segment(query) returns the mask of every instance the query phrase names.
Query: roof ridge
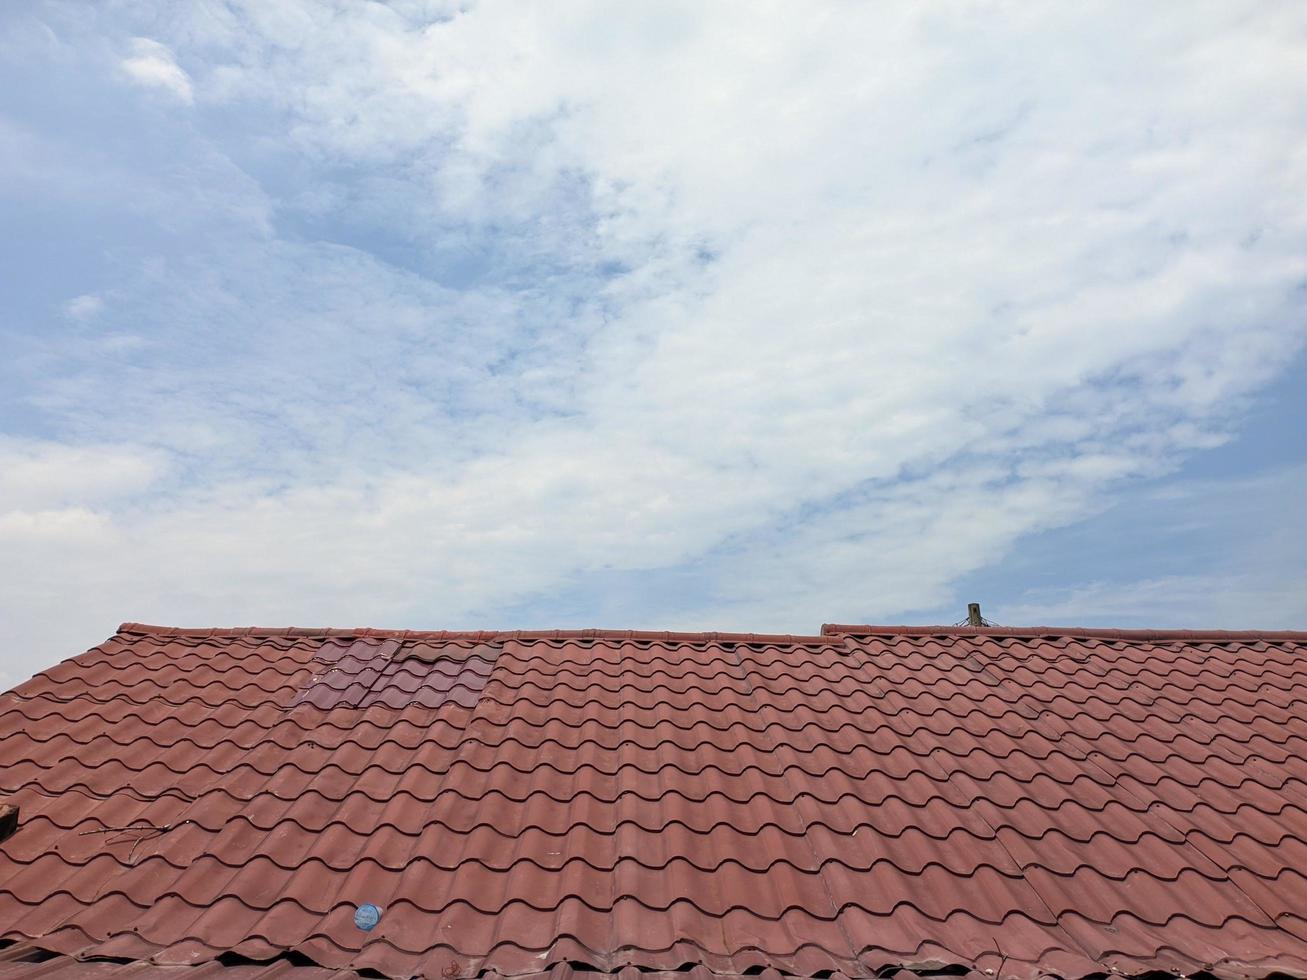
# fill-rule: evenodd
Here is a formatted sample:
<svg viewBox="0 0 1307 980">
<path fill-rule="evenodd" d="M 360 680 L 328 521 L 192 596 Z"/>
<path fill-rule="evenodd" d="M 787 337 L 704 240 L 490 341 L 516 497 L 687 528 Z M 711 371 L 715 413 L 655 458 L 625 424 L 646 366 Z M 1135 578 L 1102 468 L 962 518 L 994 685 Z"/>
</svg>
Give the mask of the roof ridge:
<svg viewBox="0 0 1307 980">
<path fill-rule="evenodd" d="M 212 628 L 189 628 L 127 622 L 120 624 L 118 633 L 195 637 L 333 638 L 338 637 L 473 641 L 599 639 L 663 641 L 668 642 L 757 642 L 799 645 L 828 645 L 841 636 L 1056 637 L 1109 639 L 1127 641 L 1307 641 L 1307 631 L 1266 630 L 1121 629 L 1055 626 L 1014 627 L 927 626 L 855 624 L 823 624 L 818 635 L 705 631 L 668 631 L 590 628 L 543 630 L 414 630 L 363 628 L 244 627 Z"/>
<path fill-rule="evenodd" d="M 1204 630 L 1182 629 L 1125 629 L 1055 626 L 1012 627 L 930 626 L 852 624 L 822 624 L 821 631 L 823 636 L 955 636 L 1096 638 L 1141 641 L 1159 640 L 1222 641 L 1307 641 L 1307 631 L 1283 630 Z"/>
<path fill-rule="evenodd" d="M 341 637 L 446 640 L 469 640 L 485 642 L 509 640 L 582 639 L 655 640 L 685 642 L 758 642 L 803 645 L 829 645 L 836 641 L 834 636 L 706 631 L 700 632 L 605 629 L 505 630 L 454 631 L 448 630 L 410 630 L 367 628 L 240 627 L 216 628 L 188 628 L 127 622 L 120 624 L 117 633 L 195 637 L 257 637 L 324 638 Z"/>
</svg>

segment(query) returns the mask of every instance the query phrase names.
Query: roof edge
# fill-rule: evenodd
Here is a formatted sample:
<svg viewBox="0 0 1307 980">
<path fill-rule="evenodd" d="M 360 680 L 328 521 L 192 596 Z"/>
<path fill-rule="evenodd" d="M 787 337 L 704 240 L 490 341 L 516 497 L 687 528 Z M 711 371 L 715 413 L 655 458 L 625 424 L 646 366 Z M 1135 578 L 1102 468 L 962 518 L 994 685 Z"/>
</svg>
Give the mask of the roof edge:
<svg viewBox="0 0 1307 980">
<path fill-rule="evenodd" d="M 361 628 L 246 627 L 208 628 L 186 628 L 127 622 L 120 625 L 117 632 L 129 634 L 210 638 L 258 637 L 277 638 L 379 638 L 489 642 L 511 640 L 582 640 L 601 639 L 676 642 L 734 642 L 824 646 L 837 642 L 841 636 L 1048 637 L 1112 639 L 1126 641 L 1282 641 L 1307 642 L 1307 631 L 1117 629 L 1045 626 L 1029 627 L 911 626 L 907 625 L 823 624 L 818 635 L 753 633 L 595 629 L 450 631 Z"/>
<path fill-rule="evenodd" d="M 227 638 L 235 637 L 298 638 L 376 638 L 446 640 L 486 642 L 514 640 L 610 639 L 691 642 L 760 642 L 827 646 L 837 641 L 836 636 L 726 632 L 689 632 L 604 629 L 508 630 L 453 631 L 447 630 L 409 630 L 365 628 L 240 627 L 230 628 L 182 628 L 130 622 L 119 625 L 118 634 Z"/>
<path fill-rule="evenodd" d="M 1189 641 L 1292 641 L 1307 642 L 1307 631 L 1281 630 L 1118 629 L 1056 626 L 1020 627 L 921 626 L 853 624 L 822 624 L 822 636 L 950 636 L 1094 638 L 1136 641 L 1182 640 Z"/>
</svg>

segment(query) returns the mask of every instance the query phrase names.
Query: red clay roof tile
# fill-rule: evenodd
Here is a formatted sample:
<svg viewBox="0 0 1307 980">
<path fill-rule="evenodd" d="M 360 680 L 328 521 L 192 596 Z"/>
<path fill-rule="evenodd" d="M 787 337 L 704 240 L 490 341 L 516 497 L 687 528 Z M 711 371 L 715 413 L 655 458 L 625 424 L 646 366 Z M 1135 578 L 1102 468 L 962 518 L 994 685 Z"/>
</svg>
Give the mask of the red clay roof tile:
<svg viewBox="0 0 1307 980">
<path fill-rule="evenodd" d="M 583 980 L 586 970 L 637 975 L 869 977 L 902 968 L 1021 976 L 1208 971 L 1231 977 L 1307 970 L 1307 634 L 1017 630 L 827 626 L 815 637 L 610 631 L 467 633 L 360 630 L 178 630 L 127 624 L 111 639 L 0 697 L 0 797 L 21 805 L 21 829 L 0 846 L 0 936 L 22 944 L 0 954 L 0 978 L 151 980 L 173 965 L 293 958 L 260 974 L 261 980 L 324 980 L 335 971 L 375 970 L 385 975 Z M 373 932 L 355 927 L 354 908 L 370 901 L 384 910 Z M 145 960 L 158 965 L 81 962 L 67 956 Z M 42 963 L 34 947 L 66 955 Z"/>
</svg>

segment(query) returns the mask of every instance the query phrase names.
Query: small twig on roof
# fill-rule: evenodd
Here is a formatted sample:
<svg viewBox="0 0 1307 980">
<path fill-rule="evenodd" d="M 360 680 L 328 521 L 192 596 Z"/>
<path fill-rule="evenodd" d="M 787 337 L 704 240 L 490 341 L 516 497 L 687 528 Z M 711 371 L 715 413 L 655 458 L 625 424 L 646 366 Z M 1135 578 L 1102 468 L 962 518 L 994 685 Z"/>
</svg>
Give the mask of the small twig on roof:
<svg viewBox="0 0 1307 980">
<path fill-rule="evenodd" d="M 114 833 L 129 833 L 135 831 L 141 831 L 148 835 L 159 835 L 186 824 L 195 823 L 193 819 L 187 819 L 172 824 L 158 825 L 143 821 L 135 821 L 129 824 L 120 826 L 108 826 L 79 832 L 79 836 Z"/>
<path fill-rule="evenodd" d="M 144 840 L 155 838 L 184 825 L 195 823 L 192 818 L 165 825 L 157 825 L 142 821 L 135 821 L 125 826 L 111 826 L 78 832 L 78 836 L 85 836 L 101 834 L 113 834 L 122 835 L 122 840 L 109 840 L 105 843 L 111 846 L 124 841 L 132 834 L 133 843 L 126 863 L 132 864 L 136 848 Z"/>
</svg>

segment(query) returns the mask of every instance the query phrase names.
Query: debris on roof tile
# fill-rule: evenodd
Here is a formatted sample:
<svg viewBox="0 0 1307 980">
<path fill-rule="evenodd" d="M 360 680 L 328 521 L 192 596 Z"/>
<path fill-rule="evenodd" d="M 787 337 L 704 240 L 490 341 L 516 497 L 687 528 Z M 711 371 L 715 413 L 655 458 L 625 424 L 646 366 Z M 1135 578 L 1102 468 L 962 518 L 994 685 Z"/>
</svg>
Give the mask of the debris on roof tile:
<svg viewBox="0 0 1307 980">
<path fill-rule="evenodd" d="M 180 970 L 309 980 L 343 972 L 374 977 L 579 979 L 592 974 L 870 978 L 902 971 L 1016 977 L 1162 973 L 1230 977 L 1307 973 L 1307 633 L 1200 633 L 825 626 L 820 636 L 611 632 L 465 633 L 364 630 L 181 630 L 126 624 L 110 640 L 0 696 L 0 799 L 21 807 L 24 820 L 0 852 L 0 980 L 74 980 Z"/>
</svg>

